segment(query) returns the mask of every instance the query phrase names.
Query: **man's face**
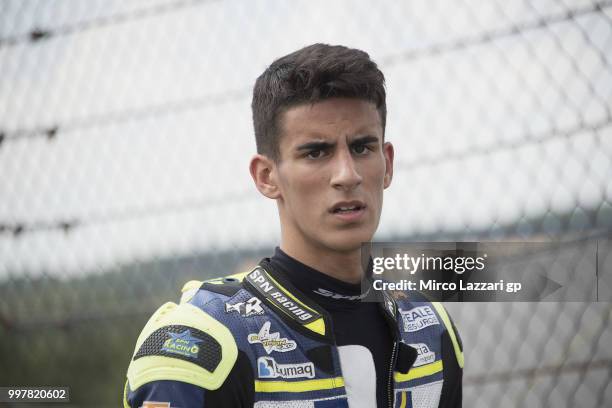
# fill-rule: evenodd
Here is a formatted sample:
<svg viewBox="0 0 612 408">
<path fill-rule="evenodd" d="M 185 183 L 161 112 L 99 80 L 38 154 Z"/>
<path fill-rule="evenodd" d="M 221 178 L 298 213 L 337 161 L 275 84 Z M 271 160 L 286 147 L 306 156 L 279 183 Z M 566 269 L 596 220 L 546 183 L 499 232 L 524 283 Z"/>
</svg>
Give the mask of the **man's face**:
<svg viewBox="0 0 612 408">
<path fill-rule="evenodd" d="M 312 248 L 344 252 L 359 249 L 361 242 L 370 241 L 379 223 L 383 199 L 383 190 L 390 185 L 392 176 L 393 148 L 390 143 L 383 143 L 383 131 L 379 114 L 374 103 L 356 99 L 344 98 L 331 98 L 318 103 L 300 105 L 287 110 L 281 117 L 280 158 L 276 166 L 276 181 L 278 188 L 278 202 L 284 238 L 288 238 L 292 243 Z"/>
</svg>

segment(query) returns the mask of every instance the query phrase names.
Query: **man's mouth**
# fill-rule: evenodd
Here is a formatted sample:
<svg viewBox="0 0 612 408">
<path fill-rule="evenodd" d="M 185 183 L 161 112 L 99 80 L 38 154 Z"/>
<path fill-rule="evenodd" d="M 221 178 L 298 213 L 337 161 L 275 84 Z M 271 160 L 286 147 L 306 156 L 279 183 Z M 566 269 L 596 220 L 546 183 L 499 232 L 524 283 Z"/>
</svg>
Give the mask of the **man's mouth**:
<svg viewBox="0 0 612 408">
<path fill-rule="evenodd" d="M 349 207 L 343 207 L 337 208 L 332 211 L 334 213 L 344 213 L 357 211 L 363 208 L 365 208 L 361 206 L 353 206 Z"/>
<path fill-rule="evenodd" d="M 332 207 L 331 212 L 335 214 L 347 214 L 361 211 L 367 206 L 363 203 L 354 201 L 355 202 L 339 203 Z"/>
</svg>

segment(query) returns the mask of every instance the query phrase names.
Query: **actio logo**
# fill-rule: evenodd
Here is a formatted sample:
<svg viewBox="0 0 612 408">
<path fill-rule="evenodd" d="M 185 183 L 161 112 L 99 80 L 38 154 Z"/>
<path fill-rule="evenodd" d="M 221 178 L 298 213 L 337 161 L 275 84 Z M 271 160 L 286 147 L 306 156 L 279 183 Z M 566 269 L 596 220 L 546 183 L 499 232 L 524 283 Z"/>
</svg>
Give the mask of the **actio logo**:
<svg viewBox="0 0 612 408">
<path fill-rule="evenodd" d="M 327 297 L 334 299 L 348 300 L 353 301 L 360 300 L 364 298 L 368 295 L 370 289 L 363 293 L 359 295 L 345 295 L 333 292 L 323 288 L 318 288 L 312 292 L 322 296 Z"/>
<path fill-rule="evenodd" d="M 259 378 L 314 378 L 314 364 L 310 362 L 306 363 L 288 364 L 278 364 L 272 357 L 260 357 L 257 361 Z"/>
<path fill-rule="evenodd" d="M 261 300 L 255 297 L 253 297 L 245 302 L 241 302 L 233 304 L 225 303 L 225 309 L 226 313 L 235 312 L 239 313 L 243 317 L 248 317 L 256 315 L 263 315 L 264 311 L 261 305 Z"/>
<path fill-rule="evenodd" d="M 197 358 L 199 350 L 197 343 L 204 341 L 202 340 L 191 336 L 191 330 L 186 330 L 181 333 L 175 333 L 169 332 L 167 333 L 170 337 L 163 343 L 162 350 L 171 353 L 177 354 L 191 358 Z"/>
<path fill-rule="evenodd" d="M 418 355 L 413 365 L 415 367 L 431 363 L 435 361 L 435 352 L 431 351 L 428 346 L 424 343 L 414 343 L 408 345 L 417 350 Z"/>
<path fill-rule="evenodd" d="M 285 352 L 293 350 L 296 348 L 296 342 L 285 338 L 281 338 L 279 332 L 270 333 L 271 322 L 267 321 L 262 326 L 258 334 L 255 333 L 249 334 L 247 339 L 249 343 L 253 344 L 260 343 L 264 348 L 267 354 L 269 354 L 274 351 L 281 352 Z"/>
<path fill-rule="evenodd" d="M 413 332 L 418 331 L 426 327 L 439 324 L 437 317 L 430 306 L 419 306 L 421 307 L 416 307 L 407 311 L 400 310 L 404 327 L 404 331 L 409 332 Z"/>
</svg>

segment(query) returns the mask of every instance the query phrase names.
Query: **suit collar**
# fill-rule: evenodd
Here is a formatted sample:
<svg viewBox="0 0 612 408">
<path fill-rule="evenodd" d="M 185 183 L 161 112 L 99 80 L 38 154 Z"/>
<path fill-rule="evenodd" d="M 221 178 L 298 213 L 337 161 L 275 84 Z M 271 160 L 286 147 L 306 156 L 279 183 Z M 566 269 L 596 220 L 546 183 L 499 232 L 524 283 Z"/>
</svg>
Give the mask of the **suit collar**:
<svg viewBox="0 0 612 408">
<path fill-rule="evenodd" d="M 288 324 L 303 334 L 328 343 L 334 343 L 330 315 L 318 304 L 293 285 L 282 272 L 275 268 L 264 258 L 261 263 L 244 277 L 243 285 L 256 295 L 270 307 Z M 397 305 L 393 297 L 385 291 L 376 291 L 377 300 L 384 315 L 391 328 L 395 340 L 399 339 L 399 328 L 397 320 L 399 315 Z"/>
</svg>

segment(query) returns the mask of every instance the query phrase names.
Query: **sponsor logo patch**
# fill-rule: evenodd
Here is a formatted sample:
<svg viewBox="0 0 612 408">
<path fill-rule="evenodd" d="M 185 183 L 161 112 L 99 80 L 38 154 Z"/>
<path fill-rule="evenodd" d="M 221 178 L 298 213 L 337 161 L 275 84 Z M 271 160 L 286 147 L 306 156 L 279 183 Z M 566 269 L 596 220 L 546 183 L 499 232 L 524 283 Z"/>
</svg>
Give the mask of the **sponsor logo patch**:
<svg viewBox="0 0 612 408">
<path fill-rule="evenodd" d="M 428 346 L 424 343 L 414 343 L 408 345 L 417 350 L 418 355 L 413 365 L 415 367 L 431 363 L 435 361 L 435 352 L 431 351 Z"/>
<path fill-rule="evenodd" d="M 248 317 L 256 315 L 263 315 L 264 311 L 261 305 L 261 300 L 256 297 L 252 297 L 245 302 L 241 302 L 233 304 L 225 303 L 225 309 L 226 313 L 237 312 L 243 317 Z"/>
<path fill-rule="evenodd" d="M 170 408 L 170 402 L 166 402 L 148 401 L 144 401 L 141 407 L 139 408 Z"/>
<path fill-rule="evenodd" d="M 191 358 L 197 358 L 199 350 L 197 343 L 201 343 L 203 340 L 193 337 L 190 330 L 186 330 L 181 333 L 175 333 L 169 332 L 167 333 L 170 337 L 163 342 L 162 351 L 177 354 Z"/>
<path fill-rule="evenodd" d="M 285 352 L 293 350 L 296 348 L 296 342 L 285 338 L 280 338 L 280 332 L 270 333 L 271 322 L 267 321 L 262 326 L 258 334 L 253 333 L 248 335 L 248 343 L 253 344 L 260 343 L 264 348 L 268 355 L 274 351 L 281 352 Z"/>
<path fill-rule="evenodd" d="M 250 283 L 264 296 L 274 305 L 301 322 L 301 324 L 308 324 L 322 317 L 318 314 L 314 314 L 300 305 L 285 295 L 267 275 L 262 268 L 256 268 L 246 276 L 246 280 Z"/>
<path fill-rule="evenodd" d="M 272 357 L 260 357 L 257 361 L 259 378 L 314 378 L 314 366 L 313 362 L 292 364 L 278 364 Z"/>
<path fill-rule="evenodd" d="M 416 307 L 407 311 L 400 310 L 403 322 L 405 332 L 413 332 L 418 331 L 426 327 L 439 324 L 439 322 L 435 313 L 430 306 L 419 306 L 421 307 Z"/>
</svg>

